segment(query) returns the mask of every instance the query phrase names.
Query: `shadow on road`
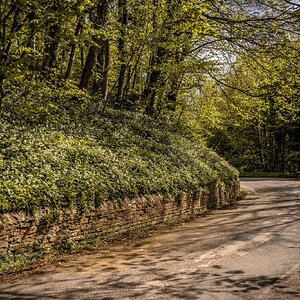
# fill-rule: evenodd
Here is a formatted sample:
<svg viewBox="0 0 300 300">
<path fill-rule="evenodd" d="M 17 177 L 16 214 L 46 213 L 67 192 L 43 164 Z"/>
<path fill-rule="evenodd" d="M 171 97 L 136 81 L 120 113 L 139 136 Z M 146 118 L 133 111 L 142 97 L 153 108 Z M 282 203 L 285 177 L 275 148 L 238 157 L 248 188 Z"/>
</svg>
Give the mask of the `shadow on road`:
<svg viewBox="0 0 300 300">
<path fill-rule="evenodd" d="M 293 191 L 299 192 L 298 186 L 290 189 L 288 194 L 284 189 L 271 188 L 265 187 L 260 192 L 264 197 L 253 195 L 242 201 L 235 208 L 225 209 L 175 228 L 170 232 L 165 231 L 159 235 L 143 240 L 133 242 L 126 246 L 117 246 L 109 251 L 100 251 L 80 258 L 76 261 L 65 261 L 60 268 L 37 272 L 29 278 L 0 288 L 0 299 L 127 299 L 131 298 L 152 299 L 168 295 L 168 299 L 198 299 L 202 295 L 215 295 L 226 293 L 241 295 L 272 287 L 273 291 L 295 298 L 300 297 L 300 290 L 291 288 L 285 284 L 285 278 L 278 276 L 249 276 L 242 270 L 225 270 L 223 265 L 215 264 L 205 266 L 206 260 L 205 253 L 224 246 L 233 247 L 238 242 L 245 242 L 245 249 L 241 248 L 237 251 L 249 251 L 247 241 L 251 241 L 253 237 L 262 234 L 263 239 L 265 233 L 276 234 L 280 230 L 300 220 L 300 197 L 294 196 Z M 287 235 L 278 242 L 284 245 L 290 242 L 290 237 Z M 203 263 L 203 267 L 194 265 L 194 261 Z M 212 253 L 218 260 L 218 251 Z M 203 258 L 199 257 L 200 252 L 205 254 Z M 214 261 L 214 257 L 209 257 L 210 261 Z"/>
<path fill-rule="evenodd" d="M 163 275 L 161 269 L 155 269 L 147 270 L 156 273 L 153 280 L 147 285 L 139 281 L 128 281 L 125 275 L 112 274 L 111 278 L 101 282 L 95 281 L 92 276 L 81 279 L 77 283 L 75 278 L 70 279 L 58 282 L 63 283 L 67 286 L 70 280 L 76 287 L 71 290 L 65 290 L 61 292 L 53 292 L 51 288 L 43 290 L 42 292 L 22 293 L 5 290 L 1 291 L 0 299 L 104 299 L 121 299 L 134 298 L 149 299 L 146 297 L 168 295 L 169 299 L 200 299 L 200 295 L 221 294 L 228 293 L 242 295 L 253 291 L 257 291 L 270 286 L 282 295 L 295 296 L 295 300 L 300 295 L 299 291 L 290 290 L 281 278 L 264 276 L 250 277 L 244 276 L 243 272 L 239 270 L 230 271 L 224 274 L 218 272 L 218 266 L 214 266 L 217 271 L 211 274 L 198 272 L 193 272 L 188 274 L 184 273 Z M 159 281 L 159 285 L 154 283 Z M 36 288 L 33 284 L 33 290 Z"/>
</svg>

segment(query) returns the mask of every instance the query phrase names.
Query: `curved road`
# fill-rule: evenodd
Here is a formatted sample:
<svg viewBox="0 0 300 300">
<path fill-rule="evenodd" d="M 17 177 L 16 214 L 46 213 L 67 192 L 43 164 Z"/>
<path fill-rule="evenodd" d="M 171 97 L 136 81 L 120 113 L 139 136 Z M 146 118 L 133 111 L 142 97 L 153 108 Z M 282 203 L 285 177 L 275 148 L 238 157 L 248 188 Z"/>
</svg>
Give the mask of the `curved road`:
<svg viewBox="0 0 300 300">
<path fill-rule="evenodd" d="M 206 299 L 210 300 L 217 299 L 300 299 L 300 181 L 292 180 L 258 179 L 241 179 L 241 184 L 250 191 L 250 195 L 235 207 L 222 210 L 141 240 L 124 245 L 115 246 L 110 249 L 80 256 L 76 261 L 66 261 L 59 266 L 33 274 L 28 278 L 9 283 L 0 283 L 0 299 L 117 299 Z"/>
</svg>

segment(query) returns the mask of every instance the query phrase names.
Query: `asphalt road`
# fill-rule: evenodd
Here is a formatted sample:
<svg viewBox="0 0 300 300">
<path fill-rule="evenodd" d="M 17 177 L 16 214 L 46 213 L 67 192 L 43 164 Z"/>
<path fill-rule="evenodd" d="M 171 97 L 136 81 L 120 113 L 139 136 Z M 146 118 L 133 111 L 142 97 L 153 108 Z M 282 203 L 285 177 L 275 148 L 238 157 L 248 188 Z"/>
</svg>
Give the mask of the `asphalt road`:
<svg viewBox="0 0 300 300">
<path fill-rule="evenodd" d="M 236 207 L 223 210 L 161 232 L 147 238 L 124 245 L 119 245 L 97 253 L 82 255 L 75 260 L 63 262 L 60 266 L 34 273 L 27 278 L 10 283 L 0 283 L 0 299 L 100 299 L 105 300 L 122 299 L 211 299 L 300 299 L 300 181 L 264 179 L 241 179 L 241 183 L 250 191 L 250 196 L 240 202 Z"/>
</svg>

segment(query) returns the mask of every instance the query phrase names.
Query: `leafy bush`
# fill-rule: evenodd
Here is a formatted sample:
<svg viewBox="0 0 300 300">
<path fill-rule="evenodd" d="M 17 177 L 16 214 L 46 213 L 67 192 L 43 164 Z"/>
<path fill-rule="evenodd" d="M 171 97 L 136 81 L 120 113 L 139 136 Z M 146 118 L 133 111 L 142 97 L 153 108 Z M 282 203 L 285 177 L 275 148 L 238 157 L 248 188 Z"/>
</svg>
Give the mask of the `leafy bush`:
<svg viewBox="0 0 300 300">
<path fill-rule="evenodd" d="M 227 181 L 234 180 L 237 176 L 237 171 L 202 143 L 192 138 L 183 130 L 178 130 L 168 118 L 154 120 L 143 115 L 126 112 L 109 111 L 103 116 L 99 116 L 90 121 L 76 123 L 37 126 L 22 125 L 5 121 L 0 121 L 0 212 L 21 211 L 33 212 L 37 209 L 49 207 L 56 209 L 68 207 L 84 211 L 94 208 L 104 201 L 110 201 L 119 202 L 126 198 L 130 198 L 140 195 L 151 195 L 160 193 L 166 195 L 177 194 L 183 191 L 193 191 L 215 182 L 220 179 Z"/>
</svg>

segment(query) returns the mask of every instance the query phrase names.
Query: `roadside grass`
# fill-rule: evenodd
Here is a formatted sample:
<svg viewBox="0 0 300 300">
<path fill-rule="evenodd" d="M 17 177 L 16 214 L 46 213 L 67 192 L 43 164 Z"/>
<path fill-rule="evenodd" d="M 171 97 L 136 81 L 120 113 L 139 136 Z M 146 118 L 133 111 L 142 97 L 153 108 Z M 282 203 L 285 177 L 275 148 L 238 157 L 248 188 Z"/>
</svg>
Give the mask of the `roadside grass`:
<svg viewBox="0 0 300 300">
<path fill-rule="evenodd" d="M 300 173 L 288 173 L 270 172 L 240 172 L 239 176 L 242 177 L 251 177 L 258 178 L 256 177 L 275 178 L 300 178 Z"/>
<path fill-rule="evenodd" d="M 19 270 L 23 268 L 21 267 L 27 266 L 36 262 L 42 258 L 42 255 L 39 253 L 33 253 L 29 255 L 18 254 L 14 254 L 0 255 L 0 274 L 9 272 L 9 273 L 13 272 L 17 272 Z"/>
</svg>

